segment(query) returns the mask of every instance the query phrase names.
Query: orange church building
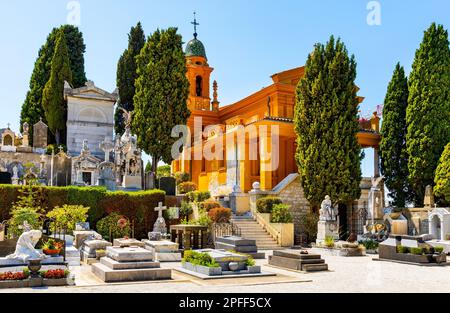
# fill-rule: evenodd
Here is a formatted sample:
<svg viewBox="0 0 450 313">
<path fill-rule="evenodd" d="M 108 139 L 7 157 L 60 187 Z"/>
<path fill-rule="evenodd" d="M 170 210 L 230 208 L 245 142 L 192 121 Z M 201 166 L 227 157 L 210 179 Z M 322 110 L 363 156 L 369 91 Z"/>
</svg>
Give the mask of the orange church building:
<svg viewBox="0 0 450 313">
<path fill-rule="evenodd" d="M 188 123 L 191 133 L 194 134 L 194 126 L 205 131 L 201 140 L 203 147 L 221 139 L 223 148 L 218 153 L 224 158 L 209 159 L 194 157 L 197 143 L 184 150 L 180 158 L 172 163 L 172 172 L 190 172 L 191 180 L 197 184 L 200 190 L 209 190 L 215 196 L 227 195 L 232 192 L 238 190 L 246 193 L 250 191 L 254 182 L 259 182 L 261 190 L 271 190 L 290 174 L 299 172 L 295 161 L 296 137 L 293 124 L 296 86 L 304 74 L 304 66 L 277 73 L 271 76 L 273 83 L 266 87 L 233 104 L 223 106 L 219 106 L 218 95 L 218 87 L 215 80 L 212 84 L 212 98 L 210 92 L 211 88 L 210 76 L 214 69 L 209 65 L 204 46 L 195 33 L 193 39 L 187 43 L 185 52 L 190 86 L 188 103 L 191 113 Z M 379 176 L 378 170 L 378 148 L 380 140 L 379 129 L 379 118 L 375 113 L 369 121 L 361 122 L 361 129 L 358 135 L 358 140 L 362 148 L 375 148 L 375 176 Z M 271 130 L 275 128 L 279 139 L 277 146 L 279 159 L 275 167 L 273 160 L 262 158 L 262 148 L 271 153 L 273 136 Z M 243 138 L 239 144 L 228 142 L 219 132 L 233 137 L 241 130 L 245 130 L 245 145 Z M 216 130 L 208 131 L 210 125 L 219 125 L 220 132 Z M 252 155 L 251 143 L 255 148 L 256 154 Z M 364 98 L 359 97 L 361 103 Z"/>
</svg>

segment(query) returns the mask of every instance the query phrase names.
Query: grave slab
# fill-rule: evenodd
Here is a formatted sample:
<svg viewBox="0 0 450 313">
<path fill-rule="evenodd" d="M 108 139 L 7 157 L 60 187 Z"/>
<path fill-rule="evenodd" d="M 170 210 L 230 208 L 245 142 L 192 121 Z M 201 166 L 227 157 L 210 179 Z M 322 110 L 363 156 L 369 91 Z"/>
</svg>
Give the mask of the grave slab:
<svg viewBox="0 0 450 313">
<path fill-rule="evenodd" d="M 106 247 L 106 256 L 116 261 L 121 262 L 132 262 L 153 261 L 154 259 L 154 254 L 150 251 L 146 249 L 138 247 L 123 247 L 125 248 L 117 247 Z"/>
</svg>

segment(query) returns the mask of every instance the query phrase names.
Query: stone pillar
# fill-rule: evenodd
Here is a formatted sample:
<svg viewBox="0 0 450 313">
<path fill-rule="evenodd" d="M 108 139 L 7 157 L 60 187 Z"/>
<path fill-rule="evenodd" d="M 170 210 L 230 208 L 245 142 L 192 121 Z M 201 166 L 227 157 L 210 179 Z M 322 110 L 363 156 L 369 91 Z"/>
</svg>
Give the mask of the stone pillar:
<svg viewBox="0 0 450 313">
<path fill-rule="evenodd" d="M 376 147 L 374 149 L 374 177 L 380 177 L 380 164 L 379 149 L 380 148 Z"/>
<path fill-rule="evenodd" d="M 270 130 L 260 132 L 260 186 L 261 190 L 266 191 L 272 190 L 273 186 L 272 177 L 272 156 L 271 158 L 272 150 L 272 139 Z M 260 127 L 260 131 L 263 129 Z"/>
</svg>

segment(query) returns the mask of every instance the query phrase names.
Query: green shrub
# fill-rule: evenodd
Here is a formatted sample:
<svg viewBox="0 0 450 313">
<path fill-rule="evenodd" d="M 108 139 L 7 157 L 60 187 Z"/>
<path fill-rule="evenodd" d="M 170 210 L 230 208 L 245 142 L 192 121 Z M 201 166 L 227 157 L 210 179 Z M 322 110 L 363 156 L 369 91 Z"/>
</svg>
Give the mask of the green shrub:
<svg viewBox="0 0 450 313">
<path fill-rule="evenodd" d="M 188 250 L 184 252 L 184 256 L 182 260 L 183 263 L 187 262 L 193 264 L 193 265 L 197 265 L 215 268 L 217 268 L 221 266 L 207 253 L 202 253 L 191 250 Z"/>
<path fill-rule="evenodd" d="M 54 220 L 50 225 L 51 229 L 62 229 L 67 231 L 67 234 L 71 234 L 75 228 L 75 224 L 79 222 L 85 222 L 87 219 L 87 213 L 89 210 L 89 208 L 83 206 L 77 205 L 64 205 L 61 207 L 56 207 L 51 211 L 47 213 L 47 217 Z"/>
<path fill-rule="evenodd" d="M 273 207 L 273 206 L 278 204 L 282 204 L 282 200 L 280 198 L 276 197 L 265 197 L 257 200 L 257 204 L 256 204 L 258 212 L 261 213 L 272 213 Z"/>
<path fill-rule="evenodd" d="M 190 179 L 190 174 L 185 172 L 177 172 L 173 175 L 176 180 L 177 185 L 182 184 L 180 183 L 188 182 Z"/>
<path fill-rule="evenodd" d="M 206 201 L 206 200 L 211 198 L 211 195 L 209 191 L 193 191 L 186 194 L 188 201 L 198 203 Z"/>
<path fill-rule="evenodd" d="M 127 217 L 134 225 L 135 235 L 138 239 L 147 237 L 148 231 L 152 229 L 158 214 L 153 209 L 158 206 L 159 202 L 165 203 L 165 195 L 164 191 L 158 190 L 154 190 L 135 192 L 125 192 L 121 191 L 111 192 L 102 187 L 79 187 L 75 186 L 59 187 L 47 187 L 39 186 L 27 187 L 8 185 L 0 185 L 0 217 L 4 220 L 11 218 L 13 206 L 23 195 L 27 196 L 32 189 L 32 199 L 27 199 L 28 203 L 33 203 L 30 207 L 35 208 L 42 207 L 42 213 L 48 212 L 58 206 L 69 205 L 79 205 L 90 208 L 88 212 L 88 220 L 94 229 L 97 222 L 111 212 L 116 212 Z"/>
<path fill-rule="evenodd" d="M 194 221 L 192 224 L 196 225 L 205 226 L 209 227 L 213 223 L 210 217 L 209 218 L 209 214 L 203 211 L 201 212 L 200 212 L 198 220 Z"/>
<path fill-rule="evenodd" d="M 246 265 L 247 267 L 251 266 L 255 266 L 256 264 L 255 260 L 254 260 L 250 255 L 246 261 Z"/>
<path fill-rule="evenodd" d="M 219 208 L 222 206 L 218 202 L 212 199 L 208 199 L 204 201 L 199 203 L 198 206 L 200 210 L 204 210 L 204 211 L 208 212 L 213 209 L 215 208 Z"/>
<path fill-rule="evenodd" d="M 180 210 L 180 216 L 184 218 L 188 218 L 193 212 L 192 204 L 186 201 L 182 201 L 181 203 Z"/>
<path fill-rule="evenodd" d="M 333 236 L 326 236 L 324 240 L 324 243 L 327 248 L 334 248 L 335 244 L 335 240 Z"/>
<path fill-rule="evenodd" d="M 398 246 L 397 247 L 397 253 L 405 254 L 410 252 L 410 248 L 400 245 Z"/>
<path fill-rule="evenodd" d="M 368 250 L 375 250 L 379 247 L 379 243 L 376 241 L 372 239 L 366 239 L 368 240 L 363 240 L 359 241 L 359 244 L 363 246 Z"/>
<path fill-rule="evenodd" d="M 192 182 L 183 182 L 178 185 L 178 193 L 181 194 L 186 194 L 197 190 L 198 188 L 196 184 Z"/>
<path fill-rule="evenodd" d="M 293 219 L 292 215 L 290 212 L 290 206 L 285 204 L 275 204 L 273 207 L 271 215 L 271 222 L 274 223 L 292 223 Z"/>
<path fill-rule="evenodd" d="M 9 225 L 8 230 L 14 237 L 18 237 L 24 232 L 22 227 L 25 221 L 34 229 L 39 229 L 42 225 L 40 209 L 39 208 L 25 207 L 15 207 L 11 212 L 11 218 L 9 221 Z"/>
<path fill-rule="evenodd" d="M 116 238 L 122 238 L 126 236 L 131 236 L 131 231 L 130 222 L 123 216 L 114 212 L 97 222 L 97 232 L 102 235 L 104 239 L 111 241 Z M 120 224 L 125 219 L 126 224 Z"/>
<path fill-rule="evenodd" d="M 444 247 L 440 246 L 438 246 L 434 247 L 434 249 L 435 253 L 440 254 L 442 254 L 444 251 Z"/>
<path fill-rule="evenodd" d="M 422 248 L 418 247 L 414 247 L 410 248 L 410 253 L 414 254 L 415 255 L 420 255 L 424 254 L 424 250 Z"/>
<path fill-rule="evenodd" d="M 165 177 L 170 177 L 171 171 L 171 167 L 172 166 L 168 165 L 157 166 L 157 176 L 158 178 Z"/>
<path fill-rule="evenodd" d="M 318 230 L 317 227 L 319 219 L 319 215 L 313 212 L 310 212 L 306 214 L 301 216 L 300 225 L 300 231 L 305 235 L 306 235 L 308 241 L 313 243 L 316 239 Z"/>
<path fill-rule="evenodd" d="M 230 222 L 232 213 L 231 214 L 231 209 L 227 208 L 226 208 L 221 207 L 212 209 L 208 212 L 208 216 L 211 218 L 212 222 L 217 223 L 228 223 Z"/>
</svg>

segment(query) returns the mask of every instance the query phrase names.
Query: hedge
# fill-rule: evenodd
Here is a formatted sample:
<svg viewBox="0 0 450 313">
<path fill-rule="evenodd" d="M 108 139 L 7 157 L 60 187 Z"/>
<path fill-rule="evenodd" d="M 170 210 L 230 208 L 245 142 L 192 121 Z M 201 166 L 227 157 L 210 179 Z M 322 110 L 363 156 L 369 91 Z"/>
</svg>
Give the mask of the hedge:
<svg viewBox="0 0 450 313">
<path fill-rule="evenodd" d="M 160 190 L 155 190 L 135 192 L 127 192 L 119 191 L 111 192 L 101 187 L 78 187 L 74 186 L 62 187 L 46 187 L 38 186 L 32 188 L 36 193 L 36 203 L 47 212 L 57 206 L 61 206 L 65 204 L 72 205 L 82 205 L 90 208 L 88 215 L 88 220 L 93 228 L 97 221 L 111 213 L 116 212 L 125 216 L 133 222 L 135 231 L 135 238 L 147 238 L 147 232 L 151 230 L 158 216 L 154 209 L 161 202 L 165 203 L 165 192 Z M 10 218 L 10 211 L 13 203 L 17 201 L 23 187 L 11 185 L 0 185 L 0 222 Z"/>
</svg>

